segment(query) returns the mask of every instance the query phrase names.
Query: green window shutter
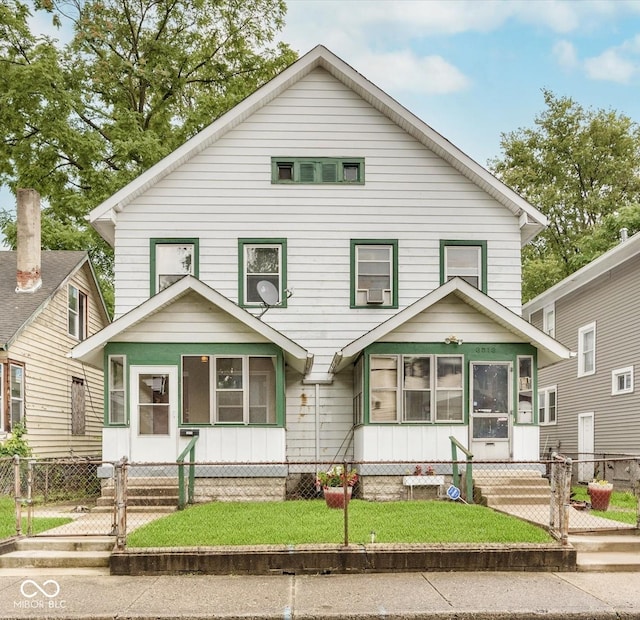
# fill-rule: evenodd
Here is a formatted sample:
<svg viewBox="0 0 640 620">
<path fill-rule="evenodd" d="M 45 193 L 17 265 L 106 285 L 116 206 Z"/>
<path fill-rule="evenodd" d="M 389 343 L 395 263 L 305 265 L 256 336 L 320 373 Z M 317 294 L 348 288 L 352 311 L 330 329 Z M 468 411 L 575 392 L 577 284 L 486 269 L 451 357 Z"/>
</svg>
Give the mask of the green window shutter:
<svg viewBox="0 0 640 620">
<path fill-rule="evenodd" d="M 326 162 L 321 164 L 322 178 L 322 182 L 327 183 L 334 183 L 338 181 L 337 166 L 336 162 Z"/>
<path fill-rule="evenodd" d="M 300 182 L 305 183 L 312 183 L 316 180 L 315 177 L 315 164 L 312 162 L 300 162 Z"/>
</svg>

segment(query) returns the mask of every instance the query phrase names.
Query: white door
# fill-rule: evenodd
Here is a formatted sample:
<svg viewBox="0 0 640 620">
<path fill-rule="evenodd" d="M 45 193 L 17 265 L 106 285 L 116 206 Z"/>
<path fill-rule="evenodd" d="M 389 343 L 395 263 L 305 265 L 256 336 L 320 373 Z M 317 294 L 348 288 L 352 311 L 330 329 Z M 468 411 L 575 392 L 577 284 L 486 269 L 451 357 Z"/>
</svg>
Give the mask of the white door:
<svg viewBox="0 0 640 620">
<path fill-rule="evenodd" d="M 471 417 L 470 421 L 471 449 L 475 460 L 507 460 L 511 458 L 512 366 L 511 362 L 472 362 L 471 367 Z"/>
<path fill-rule="evenodd" d="M 131 460 L 135 462 L 174 462 L 177 457 L 178 376 L 177 367 L 171 366 L 132 366 L 130 379 L 131 393 L 131 418 L 130 422 L 131 442 Z"/>
<path fill-rule="evenodd" d="M 594 412 L 587 413 L 579 414 L 578 419 L 578 457 L 579 461 L 586 460 L 594 460 L 595 441 L 594 436 Z M 585 463 L 579 462 L 578 467 L 578 480 L 581 482 L 590 482 L 594 477 L 594 462 Z"/>
</svg>

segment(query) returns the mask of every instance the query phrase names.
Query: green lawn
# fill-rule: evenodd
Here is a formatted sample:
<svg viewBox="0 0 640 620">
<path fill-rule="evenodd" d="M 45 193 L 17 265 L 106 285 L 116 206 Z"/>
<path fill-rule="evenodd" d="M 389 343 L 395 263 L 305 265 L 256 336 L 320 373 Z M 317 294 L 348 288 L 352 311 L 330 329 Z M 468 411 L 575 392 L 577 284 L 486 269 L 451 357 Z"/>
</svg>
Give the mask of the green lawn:
<svg viewBox="0 0 640 620">
<path fill-rule="evenodd" d="M 637 500 L 634 494 L 629 491 L 613 491 L 610 500 L 609 509 L 606 511 L 590 510 L 590 514 L 625 523 L 631 524 L 635 524 L 637 520 L 636 506 Z M 581 485 L 572 487 L 572 497 L 574 500 L 590 502 L 590 498 L 587 492 L 587 487 Z"/>
<path fill-rule="evenodd" d="M 344 543 L 344 519 L 342 510 L 327 509 L 324 500 L 301 500 L 297 501 L 252 503 L 244 502 L 218 502 L 193 506 L 150 523 L 132 532 L 128 537 L 128 547 L 198 546 L 276 544 Z M 349 543 L 354 544 L 370 543 L 374 531 L 376 543 L 547 543 L 553 541 L 545 530 L 517 519 L 480 506 L 437 501 L 369 502 L 353 499 L 349 506 Z"/>
<path fill-rule="evenodd" d="M 0 498 L 0 540 L 6 539 L 16 534 L 15 504 L 12 498 Z M 32 524 L 33 533 L 39 533 L 47 530 L 71 522 L 69 518 L 38 517 L 33 519 Z M 27 522 L 24 516 L 22 522 L 23 533 L 26 533 Z"/>
</svg>

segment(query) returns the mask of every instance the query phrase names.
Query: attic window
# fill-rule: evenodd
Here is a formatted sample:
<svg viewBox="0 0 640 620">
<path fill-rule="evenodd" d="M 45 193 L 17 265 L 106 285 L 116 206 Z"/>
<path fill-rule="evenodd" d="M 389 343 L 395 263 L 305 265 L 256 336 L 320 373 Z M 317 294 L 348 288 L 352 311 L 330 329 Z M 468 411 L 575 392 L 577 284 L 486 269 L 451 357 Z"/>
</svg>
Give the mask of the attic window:
<svg viewBox="0 0 640 620">
<path fill-rule="evenodd" d="M 272 158 L 272 184 L 364 184 L 364 158 Z"/>
<path fill-rule="evenodd" d="M 150 257 L 151 273 L 150 290 L 152 295 L 168 287 L 187 275 L 199 276 L 199 239 L 195 238 L 186 239 L 150 239 Z"/>
</svg>

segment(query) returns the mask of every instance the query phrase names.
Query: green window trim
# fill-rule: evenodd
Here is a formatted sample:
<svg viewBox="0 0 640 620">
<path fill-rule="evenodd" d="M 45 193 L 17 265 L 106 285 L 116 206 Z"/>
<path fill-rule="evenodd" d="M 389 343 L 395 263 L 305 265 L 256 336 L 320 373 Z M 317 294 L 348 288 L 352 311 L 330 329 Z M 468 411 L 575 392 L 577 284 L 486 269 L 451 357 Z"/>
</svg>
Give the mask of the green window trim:
<svg viewBox="0 0 640 620">
<path fill-rule="evenodd" d="M 104 389 L 104 427 L 115 428 L 128 427 L 130 423 L 130 399 L 125 397 L 125 424 L 109 424 L 109 395 L 110 379 L 109 370 L 109 357 L 125 357 L 125 394 L 130 395 L 130 370 L 132 366 L 175 366 L 179 372 L 178 389 L 178 428 L 207 428 L 236 427 L 249 428 L 256 427 L 283 428 L 285 424 L 285 370 L 284 353 L 279 347 L 270 343 L 240 344 L 200 343 L 135 343 L 113 342 L 106 345 L 104 353 L 105 372 Z M 228 423 L 190 424 L 182 422 L 183 395 L 182 390 L 182 356 L 241 356 L 274 357 L 276 370 L 275 377 L 275 423 L 260 424 Z"/>
<path fill-rule="evenodd" d="M 384 309 L 397 309 L 399 296 L 398 293 L 398 240 L 382 239 L 352 239 L 350 242 L 350 308 L 355 309 L 360 308 L 375 309 L 379 308 Z M 358 248 L 366 246 L 386 246 L 391 248 L 392 255 L 391 260 L 391 289 L 388 303 L 367 303 L 362 297 L 362 290 L 357 287 L 358 267 Z"/>
<path fill-rule="evenodd" d="M 262 302 L 250 302 L 246 300 L 247 293 L 245 268 L 246 264 L 245 259 L 245 249 L 249 246 L 261 246 L 268 247 L 279 246 L 280 250 L 279 263 L 279 287 L 278 285 L 279 302 L 273 307 L 282 308 L 286 308 L 288 299 L 287 292 L 287 240 L 284 238 L 240 238 L 238 241 L 238 306 L 245 308 L 259 308 L 263 306 Z"/>
<path fill-rule="evenodd" d="M 309 158 L 289 157 L 271 157 L 271 180 L 272 184 L 288 185 L 293 184 L 316 184 L 361 185 L 365 184 L 365 158 L 353 157 L 313 157 Z"/>
<path fill-rule="evenodd" d="M 157 276 L 157 247 L 165 245 L 193 245 L 193 261 L 191 267 L 191 273 L 194 277 L 199 278 L 199 238 L 150 238 L 150 296 L 154 295 L 158 292 L 156 284 Z"/>
<path fill-rule="evenodd" d="M 466 240 L 440 240 L 440 285 L 446 284 L 446 265 L 445 260 L 447 247 L 458 247 L 462 246 L 471 247 L 476 247 L 480 248 L 481 258 L 480 272 L 481 284 L 479 288 L 483 293 L 487 294 L 487 277 L 488 273 L 487 264 L 487 242 L 483 240 L 478 241 Z"/>
</svg>

